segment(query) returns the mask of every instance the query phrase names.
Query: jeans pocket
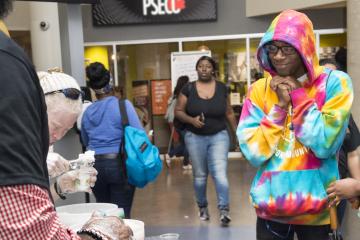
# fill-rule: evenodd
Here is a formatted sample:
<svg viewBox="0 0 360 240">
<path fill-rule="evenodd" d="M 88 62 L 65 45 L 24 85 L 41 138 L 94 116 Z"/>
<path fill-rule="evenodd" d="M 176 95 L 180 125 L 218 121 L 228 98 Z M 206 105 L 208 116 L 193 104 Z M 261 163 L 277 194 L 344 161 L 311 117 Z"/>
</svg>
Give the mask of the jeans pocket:
<svg viewBox="0 0 360 240">
<path fill-rule="evenodd" d="M 251 192 L 252 201 L 254 206 L 266 214 L 274 216 L 295 216 L 307 214 L 316 214 L 323 211 L 327 206 L 327 195 L 318 169 L 311 169 L 309 170 L 290 171 L 272 172 L 264 172 L 260 179 L 264 183 L 254 185 Z"/>
</svg>

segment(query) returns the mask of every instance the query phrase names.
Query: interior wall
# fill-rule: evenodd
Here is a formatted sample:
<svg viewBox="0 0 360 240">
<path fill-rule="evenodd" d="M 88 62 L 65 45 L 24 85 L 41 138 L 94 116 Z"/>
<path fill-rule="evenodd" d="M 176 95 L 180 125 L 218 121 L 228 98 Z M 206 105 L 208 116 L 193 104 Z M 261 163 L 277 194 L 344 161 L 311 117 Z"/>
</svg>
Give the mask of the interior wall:
<svg viewBox="0 0 360 240">
<path fill-rule="evenodd" d="M 267 0 L 267 4 L 263 4 L 265 0 L 246 0 L 246 10 L 247 16 L 256 16 L 274 13 L 287 9 L 303 9 L 320 6 L 338 4 L 345 4 L 346 0 L 310 0 L 312 1 L 296 0 L 287 1 L 279 0 Z"/>
<path fill-rule="evenodd" d="M 5 22 L 8 28 L 14 31 L 26 30 L 30 30 L 30 11 L 29 9 L 30 3 L 28 2 L 15 1 L 13 7 L 13 12 L 6 18 Z"/>
<path fill-rule="evenodd" d="M 275 15 L 247 18 L 246 15 L 246 0 L 225 0 L 227 1 L 217 0 L 218 10 L 218 17 L 217 21 L 211 22 L 199 22 L 172 24 L 135 25 L 126 25 L 106 27 L 94 27 L 92 23 L 91 6 L 87 5 L 83 5 L 82 9 L 84 29 L 84 42 L 90 42 L 115 41 L 153 39 L 190 37 L 199 36 L 208 36 L 236 34 L 257 33 L 265 32 L 271 21 Z M 335 9 L 327 9 L 307 10 L 305 11 L 313 22 L 315 29 L 346 28 L 345 23 L 346 20 L 344 8 L 337 8 Z"/>
</svg>

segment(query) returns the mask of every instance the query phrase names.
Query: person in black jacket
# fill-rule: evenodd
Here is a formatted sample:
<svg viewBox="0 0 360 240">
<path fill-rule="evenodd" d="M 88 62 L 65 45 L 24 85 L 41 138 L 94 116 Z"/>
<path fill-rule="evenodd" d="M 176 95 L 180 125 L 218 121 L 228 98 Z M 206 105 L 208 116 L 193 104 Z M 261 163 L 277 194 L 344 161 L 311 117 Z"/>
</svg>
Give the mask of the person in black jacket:
<svg viewBox="0 0 360 240">
<path fill-rule="evenodd" d="M 331 184 L 328 190 L 330 197 L 337 197 L 335 201 L 340 201 L 337 207 L 338 220 L 340 225 L 344 216 L 346 207 L 346 201 L 341 199 L 346 199 L 353 195 L 357 196 L 355 192 L 351 194 L 352 189 L 356 192 L 356 182 L 360 181 L 360 161 L 359 156 L 357 150 L 360 144 L 360 135 L 359 130 L 351 113 L 349 120 L 348 126 L 344 140 L 338 154 L 338 165 L 340 177 L 342 180 L 335 182 Z M 346 71 L 346 60 L 342 59 L 345 57 L 346 59 L 346 49 L 342 48 L 336 53 L 335 59 L 323 59 L 319 61 L 320 65 L 333 70 L 338 70 Z M 358 204 L 354 199 L 350 199 L 355 209 Z"/>
<path fill-rule="evenodd" d="M 36 71 L 28 58 L 20 47 L 6 35 L 7 31 L 1 21 L 8 13 L 12 6 L 12 0 L 0 0 L 0 7 L 0 34 L 0 82 L 1 86 L 0 91 L 0 156 L 0 240 L 25 239 L 62 239 L 95 239 L 89 235 L 116 236 L 111 239 L 120 239 L 119 227 L 124 226 L 119 219 L 112 217 L 92 218 L 92 222 L 86 225 L 81 234 L 77 234 L 59 223 L 49 189 L 49 177 L 46 162 L 50 139 L 45 99 Z M 98 231 L 93 227 L 101 221 L 102 227 L 111 223 L 114 227 L 106 228 L 110 231 Z"/>
</svg>

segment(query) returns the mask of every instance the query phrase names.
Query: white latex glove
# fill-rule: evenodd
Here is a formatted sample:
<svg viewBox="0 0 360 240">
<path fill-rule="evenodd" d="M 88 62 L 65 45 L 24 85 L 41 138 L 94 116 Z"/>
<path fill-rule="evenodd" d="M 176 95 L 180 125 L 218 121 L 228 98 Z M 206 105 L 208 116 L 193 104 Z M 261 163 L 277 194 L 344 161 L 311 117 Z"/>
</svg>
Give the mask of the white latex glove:
<svg viewBox="0 0 360 240">
<path fill-rule="evenodd" d="M 49 152 L 47 156 L 47 164 L 48 172 L 50 177 L 53 178 L 58 176 L 69 170 L 69 164 L 67 160 L 57 153 L 51 152 Z"/>
<path fill-rule="evenodd" d="M 84 169 L 80 169 L 76 170 L 70 171 L 62 175 L 57 178 L 57 184 L 59 187 L 61 191 L 61 193 L 73 193 L 79 191 L 80 179 L 81 171 L 84 171 Z M 86 189 L 81 189 L 81 191 L 91 192 L 91 187 L 93 187 L 94 186 L 97 179 L 97 173 L 96 169 L 92 167 L 89 167 L 85 169 L 86 173 L 89 175 L 89 179 L 86 181 L 86 185 L 87 185 Z"/>
</svg>

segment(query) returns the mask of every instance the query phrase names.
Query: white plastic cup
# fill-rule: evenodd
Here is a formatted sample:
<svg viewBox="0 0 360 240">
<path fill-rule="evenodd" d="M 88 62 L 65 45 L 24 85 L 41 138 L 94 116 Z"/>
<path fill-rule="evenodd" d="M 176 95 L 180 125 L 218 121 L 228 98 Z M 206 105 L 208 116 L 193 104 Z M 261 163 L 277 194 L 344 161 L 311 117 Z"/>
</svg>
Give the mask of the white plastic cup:
<svg viewBox="0 0 360 240">
<path fill-rule="evenodd" d="M 178 240 L 180 236 L 178 233 L 165 233 L 167 234 L 163 234 L 159 236 L 161 240 Z"/>
<path fill-rule="evenodd" d="M 125 217 L 124 209 L 122 208 L 116 208 L 118 209 L 113 209 L 105 210 L 104 212 L 106 217 L 107 216 L 113 216 L 118 217 L 124 219 L 122 218 L 126 218 Z"/>
<path fill-rule="evenodd" d="M 89 168 L 82 168 L 84 169 L 80 169 L 78 175 L 78 181 L 76 186 L 76 190 L 79 191 L 88 191 L 90 188 L 90 176 L 91 170 L 90 172 Z"/>
</svg>

